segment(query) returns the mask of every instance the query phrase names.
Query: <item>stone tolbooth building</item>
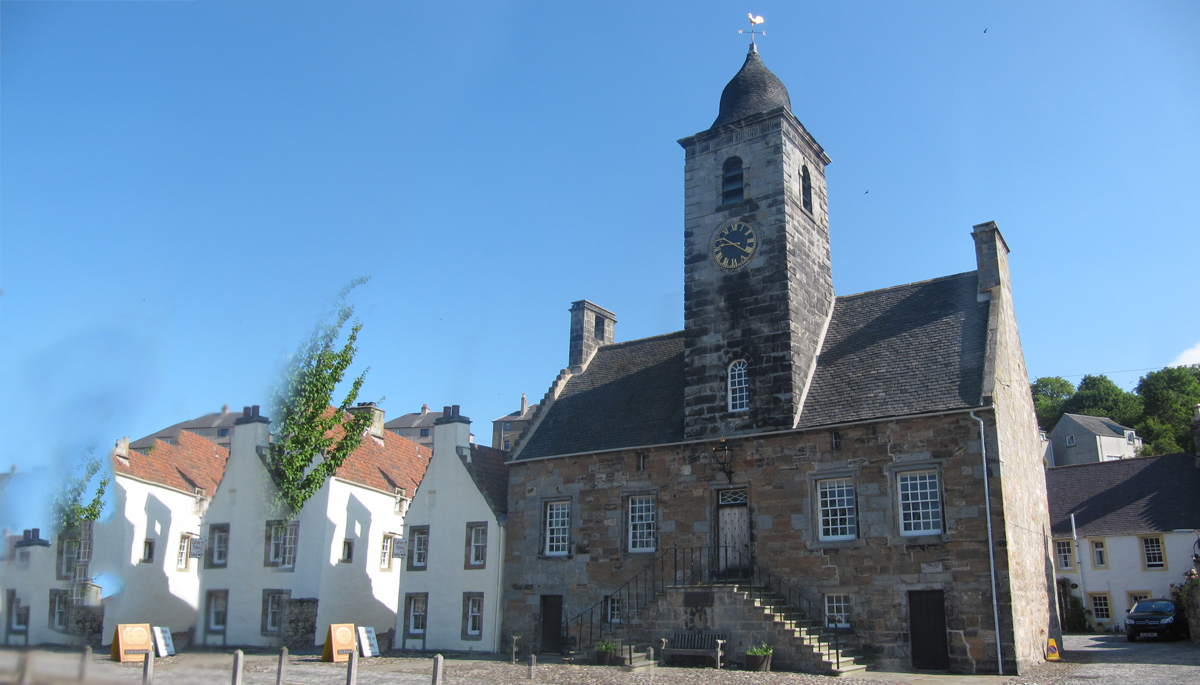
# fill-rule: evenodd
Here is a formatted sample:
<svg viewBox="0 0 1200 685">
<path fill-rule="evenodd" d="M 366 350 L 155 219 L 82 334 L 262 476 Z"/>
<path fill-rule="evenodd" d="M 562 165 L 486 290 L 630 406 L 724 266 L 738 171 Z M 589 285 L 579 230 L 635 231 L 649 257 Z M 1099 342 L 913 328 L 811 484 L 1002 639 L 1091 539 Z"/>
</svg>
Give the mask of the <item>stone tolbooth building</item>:
<svg viewBox="0 0 1200 685">
<path fill-rule="evenodd" d="M 727 637 L 727 659 L 741 662 L 748 647 L 765 640 L 775 648 L 774 666 L 820 672 L 850 672 L 870 661 L 889 668 L 942 669 L 963 673 L 1012 673 L 1043 661 L 1048 637 L 1057 637 L 1046 493 L 1038 433 L 1011 296 L 1007 246 L 995 223 L 979 224 L 971 233 L 977 270 L 855 295 L 833 295 L 825 169 L 831 159 L 793 113 L 787 89 L 763 64 L 753 44 L 744 64 L 722 93 L 718 118 L 708 129 L 679 141 L 684 150 L 684 331 L 615 343 L 615 314 L 586 300 L 571 308 L 569 366 L 556 378 L 510 462 L 503 631 L 542 651 L 583 650 L 603 638 L 654 648 L 682 633 Z"/>
</svg>

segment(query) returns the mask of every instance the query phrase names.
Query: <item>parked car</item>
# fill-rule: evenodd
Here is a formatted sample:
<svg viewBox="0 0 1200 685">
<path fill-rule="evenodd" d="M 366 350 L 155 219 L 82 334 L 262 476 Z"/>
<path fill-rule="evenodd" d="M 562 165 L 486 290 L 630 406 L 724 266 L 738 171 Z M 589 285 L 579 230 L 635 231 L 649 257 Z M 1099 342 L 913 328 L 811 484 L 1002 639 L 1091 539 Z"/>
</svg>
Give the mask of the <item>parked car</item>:
<svg viewBox="0 0 1200 685">
<path fill-rule="evenodd" d="M 1128 613 L 1125 622 L 1125 629 L 1128 641 L 1134 641 L 1139 637 L 1167 637 L 1175 639 L 1188 634 L 1188 625 L 1179 608 L 1171 599 L 1152 599 L 1139 601 Z"/>
</svg>

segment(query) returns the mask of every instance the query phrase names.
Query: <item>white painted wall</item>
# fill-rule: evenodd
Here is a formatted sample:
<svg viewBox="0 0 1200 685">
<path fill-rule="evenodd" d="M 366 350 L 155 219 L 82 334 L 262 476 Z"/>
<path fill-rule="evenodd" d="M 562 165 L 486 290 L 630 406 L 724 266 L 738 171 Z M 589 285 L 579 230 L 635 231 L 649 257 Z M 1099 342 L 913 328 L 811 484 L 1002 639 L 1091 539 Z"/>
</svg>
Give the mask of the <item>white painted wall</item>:
<svg viewBox="0 0 1200 685">
<path fill-rule="evenodd" d="M 1067 578 L 1080 586 L 1071 591 L 1083 600 L 1086 609 L 1092 608 L 1087 593 L 1108 592 L 1113 610 L 1111 621 L 1091 621 L 1104 626 L 1122 625 L 1128 608 L 1126 592 L 1147 592 L 1153 598 L 1170 598 L 1170 584 L 1180 585 L 1183 581 L 1183 574 L 1192 567 L 1191 557 L 1196 534 L 1190 531 L 1186 533 L 1162 533 L 1166 552 L 1166 568 L 1161 570 L 1147 570 L 1143 568 L 1143 550 L 1139 536 L 1119 536 L 1100 538 L 1080 538 L 1076 550 L 1077 561 L 1071 571 L 1057 570 L 1058 577 Z M 1091 540 L 1104 540 L 1108 554 L 1108 569 L 1094 567 L 1091 557 Z"/>
<path fill-rule="evenodd" d="M 414 498 L 405 521 L 405 537 L 409 542 L 408 555 L 412 554 L 412 537 L 409 532 L 413 526 L 429 526 L 428 564 L 426 570 L 406 570 L 401 578 L 396 626 L 398 647 L 414 649 L 480 651 L 494 652 L 500 649 L 501 586 L 503 570 L 504 530 L 463 464 L 456 448 L 470 449 L 470 424 L 463 422 L 452 422 L 434 426 L 434 455 Z M 427 628 L 423 639 L 405 638 L 405 594 L 428 593 Z M 463 592 L 484 592 L 482 636 L 480 640 L 462 640 Z M 467 522 L 488 521 L 485 569 L 465 569 Z"/>
<path fill-rule="evenodd" d="M 56 580 L 56 560 L 57 540 L 51 539 L 51 547 L 33 546 L 15 549 L 12 558 L 0 564 L 0 635 L 4 636 L 0 644 L 12 646 L 51 644 L 83 644 L 82 637 L 73 636 L 54 630 L 51 626 L 49 616 L 49 590 L 54 589 L 69 590 L 70 582 Z M 7 590 L 16 590 L 16 595 L 21 607 L 29 607 L 28 634 L 12 634 L 8 619 Z M 28 563 L 20 563 L 19 556 L 21 551 L 29 551 Z"/>
</svg>

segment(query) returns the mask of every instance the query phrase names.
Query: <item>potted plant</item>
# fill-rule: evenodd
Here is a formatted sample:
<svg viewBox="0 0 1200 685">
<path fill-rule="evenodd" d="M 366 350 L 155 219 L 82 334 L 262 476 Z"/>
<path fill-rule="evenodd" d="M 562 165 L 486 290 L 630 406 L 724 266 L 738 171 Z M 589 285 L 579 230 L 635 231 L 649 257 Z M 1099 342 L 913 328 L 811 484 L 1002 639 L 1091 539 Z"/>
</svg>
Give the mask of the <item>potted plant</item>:
<svg viewBox="0 0 1200 685">
<path fill-rule="evenodd" d="M 756 671 L 769 672 L 770 668 L 771 656 L 773 652 L 773 648 L 764 641 L 757 646 L 751 646 L 746 653 L 746 668 L 750 671 Z"/>
<path fill-rule="evenodd" d="M 615 657 L 617 649 L 616 643 L 608 640 L 602 640 L 596 644 L 595 651 L 595 661 L 597 665 L 610 665 Z"/>
</svg>

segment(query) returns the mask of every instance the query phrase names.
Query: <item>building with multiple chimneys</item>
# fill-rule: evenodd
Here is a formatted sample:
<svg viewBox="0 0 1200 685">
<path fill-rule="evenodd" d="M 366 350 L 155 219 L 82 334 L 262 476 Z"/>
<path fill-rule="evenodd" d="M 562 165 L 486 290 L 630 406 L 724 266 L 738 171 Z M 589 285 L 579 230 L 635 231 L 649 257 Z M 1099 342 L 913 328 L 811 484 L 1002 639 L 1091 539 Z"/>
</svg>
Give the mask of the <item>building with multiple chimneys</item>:
<svg viewBox="0 0 1200 685">
<path fill-rule="evenodd" d="M 1042 451 L 1014 312 L 1006 242 L 993 222 L 978 224 L 971 232 L 977 270 L 855 295 L 835 296 L 832 286 L 825 168 L 831 159 L 793 113 L 786 87 L 764 65 L 752 44 L 744 64 L 722 93 L 719 116 L 708 129 L 678 141 L 684 150 L 684 331 L 615 343 L 613 313 L 586 300 L 571 305 L 569 358 L 510 460 L 503 630 L 544 651 L 586 648 L 605 638 L 648 646 L 682 632 L 728 633 L 727 655 L 736 661 L 761 640 L 774 645 L 774 663 L 801 670 L 847 672 L 862 668 L 854 654 L 867 654 L 882 667 L 1011 673 L 1043 661 L 1048 637 L 1057 637 Z M 768 586 L 769 601 L 753 601 L 737 583 Z M 818 626 L 791 623 L 802 616 Z"/>
<path fill-rule="evenodd" d="M 433 427 L 436 420 L 442 416 L 442 412 L 431 412 L 427 404 L 423 404 L 419 412 L 406 414 L 385 423 L 385 429 L 425 447 L 432 449 L 433 445 Z"/>
<path fill-rule="evenodd" d="M 523 435 L 539 405 L 529 405 L 526 395 L 522 393 L 521 397 L 520 408 L 516 411 L 491 421 L 493 425 L 491 446 L 496 449 L 510 451 Z"/>
</svg>

